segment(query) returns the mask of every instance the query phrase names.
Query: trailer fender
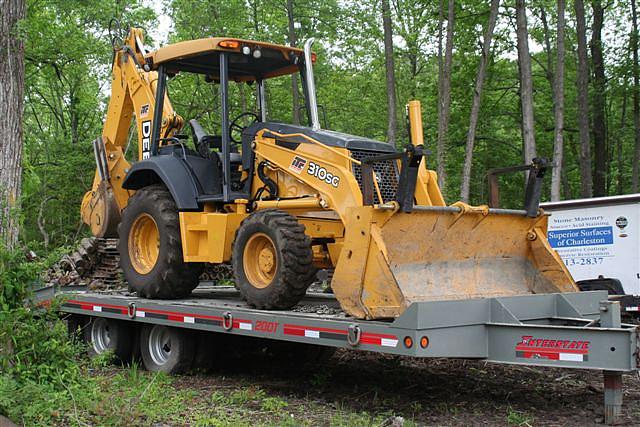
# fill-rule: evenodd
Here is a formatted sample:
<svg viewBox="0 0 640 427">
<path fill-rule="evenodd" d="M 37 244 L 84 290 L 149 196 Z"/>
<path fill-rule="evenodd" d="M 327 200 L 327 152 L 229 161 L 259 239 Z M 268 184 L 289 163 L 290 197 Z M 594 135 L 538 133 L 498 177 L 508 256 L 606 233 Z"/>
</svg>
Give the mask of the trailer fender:
<svg viewBox="0 0 640 427">
<path fill-rule="evenodd" d="M 197 181 L 183 160 L 172 155 L 160 155 L 135 163 L 128 172 L 123 182 L 122 187 L 130 190 L 137 190 L 150 185 L 161 183 L 166 186 L 180 211 L 189 210 L 199 210 L 199 205 L 197 199 L 199 191 Z"/>
</svg>

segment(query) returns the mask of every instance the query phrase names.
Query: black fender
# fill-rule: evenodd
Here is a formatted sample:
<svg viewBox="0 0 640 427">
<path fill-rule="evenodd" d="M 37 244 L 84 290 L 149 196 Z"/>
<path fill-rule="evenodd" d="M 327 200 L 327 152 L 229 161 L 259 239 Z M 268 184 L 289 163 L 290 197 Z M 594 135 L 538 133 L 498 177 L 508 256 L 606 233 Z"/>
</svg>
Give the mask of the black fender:
<svg viewBox="0 0 640 427">
<path fill-rule="evenodd" d="M 160 183 L 164 184 L 172 196 L 177 206 L 178 210 L 199 210 L 200 207 L 198 203 L 199 185 L 188 165 L 179 157 L 172 155 L 158 155 L 135 163 L 128 172 L 123 182 L 122 187 L 126 189 L 135 190 L 151 185 Z"/>
</svg>

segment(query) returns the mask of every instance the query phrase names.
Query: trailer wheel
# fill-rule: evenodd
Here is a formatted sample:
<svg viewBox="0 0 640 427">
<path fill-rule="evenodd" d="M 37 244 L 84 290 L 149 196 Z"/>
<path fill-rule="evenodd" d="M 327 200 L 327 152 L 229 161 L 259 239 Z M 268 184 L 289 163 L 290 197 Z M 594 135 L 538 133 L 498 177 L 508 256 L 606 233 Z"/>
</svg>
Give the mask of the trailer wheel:
<svg viewBox="0 0 640 427">
<path fill-rule="evenodd" d="M 90 357 L 95 357 L 109 351 L 113 352 L 118 362 L 125 363 L 131 361 L 134 353 L 135 329 L 130 325 L 125 322 L 117 320 L 98 317 L 92 318 L 84 329 L 84 334 L 85 340 L 88 345 L 88 352 Z"/>
<path fill-rule="evenodd" d="M 179 329 L 158 325 L 147 325 L 142 328 L 140 336 L 140 347 L 143 363 L 146 369 L 153 372 L 164 372 L 170 374 L 175 374 L 182 373 L 190 369 L 194 359 L 195 349 L 195 341 L 188 332 Z"/>
<path fill-rule="evenodd" d="M 118 246 L 121 268 L 130 288 L 142 297 L 150 298 L 173 299 L 188 296 L 197 285 L 204 267 L 203 263 L 186 263 L 183 259 L 182 247 L 177 206 L 168 190 L 162 185 L 152 185 L 139 190 L 129 200 L 127 206 L 123 211 L 122 220 L 118 228 L 119 239 Z"/>
<path fill-rule="evenodd" d="M 250 305 L 260 309 L 287 309 L 298 303 L 304 296 L 308 287 L 314 281 L 316 270 L 313 266 L 313 255 L 310 238 L 305 234 L 305 227 L 293 216 L 283 211 L 272 209 L 265 209 L 251 215 L 243 221 L 236 234 L 233 250 L 233 267 L 236 285 L 242 296 Z"/>
</svg>

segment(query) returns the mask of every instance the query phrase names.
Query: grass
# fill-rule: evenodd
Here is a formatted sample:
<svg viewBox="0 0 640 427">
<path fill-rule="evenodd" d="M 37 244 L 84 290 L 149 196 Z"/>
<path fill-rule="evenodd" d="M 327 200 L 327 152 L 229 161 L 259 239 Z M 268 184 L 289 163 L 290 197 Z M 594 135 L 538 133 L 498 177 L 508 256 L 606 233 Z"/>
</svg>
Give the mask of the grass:
<svg viewBox="0 0 640 427">
<path fill-rule="evenodd" d="M 36 265 L 19 252 L 8 252 L 0 247 L 0 414 L 20 425 L 33 426 L 132 426 L 145 425 L 246 426 L 313 426 L 320 425 L 345 426 L 380 425 L 389 415 L 385 413 L 358 412 L 324 402 L 320 403 L 304 397 L 280 395 L 246 383 L 212 377 L 175 377 L 144 371 L 136 364 L 126 367 L 114 366 L 112 353 L 89 359 L 86 355 L 86 348 L 80 341 L 70 339 L 65 323 L 59 319 L 57 307 L 60 301 L 54 301 L 50 310 L 35 310 L 23 303 L 29 294 L 26 284 L 34 282 L 46 264 Z M 318 374 L 310 382 L 310 387 L 323 387 L 330 383 L 330 375 Z"/>
<path fill-rule="evenodd" d="M 528 427 L 532 425 L 534 421 L 532 417 L 527 414 L 528 413 L 513 410 L 512 408 L 508 408 L 507 417 L 507 424 L 512 425 L 523 427 Z"/>
<path fill-rule="evenodd" d="M 329 408 L 317 402 L 271 394 L 259 387 L 232 382 L 229 386 L 222 386 L 222 390 L 209 391 L 207 387 L 185 387 L 189 379 L 144 371 L 139 366 L 119 367 L 106 364 L 108 356 L 89 361 L 85 359 L 80 369 L 82 377 L 82 382 L 58 387 L 34 383 L 19 389 L 0 377 L 0 405 L 11 419 L 18 424 L 38 426 L 82 426 L 91 425 L 114 426 L 154 425 L 233 426 L 304 426 L 327 425 L 339 427 L 344 426 L 380 426 L 391 414 L 384 413 L 355 412 L 338 404 Z M 411 426 L 412 422 L 406 422 L 404 426 Z"/>
</svg>

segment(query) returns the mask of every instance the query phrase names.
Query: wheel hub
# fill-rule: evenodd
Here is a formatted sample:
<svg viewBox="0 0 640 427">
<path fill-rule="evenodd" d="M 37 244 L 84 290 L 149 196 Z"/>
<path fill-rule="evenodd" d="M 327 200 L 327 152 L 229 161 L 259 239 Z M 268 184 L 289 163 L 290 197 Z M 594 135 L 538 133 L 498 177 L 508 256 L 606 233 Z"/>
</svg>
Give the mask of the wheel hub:
<svg viewBox="0 0 640 427">
<path fill-rule="evenodd" d="M 108 350 L 111 341 L 108 321 L 103 318 L 94 318 L 91 324 L 91 343 L 96 354 L 101 354 Z"/>
<path fill-rule="evenodd" d="M 266 274 L 270 273 L 273 269 L 274 265 L 274 254 L 270 248 L 265 248 L 260 251 L 259 260 L 259 265 L 262 272 Z"/>
<path fill-rule="evenodd" d="M 169 333 L 165 327 L 156 326 L 151 331 L 149 337 L 149 353 L 154 363 L 159 366 L 166 364 L 171 354 L 171 338 Z"/>
<path fill-rule="evenodd" d="M 267 235 L 263 233 L 257 233 L 250 237 L 245 246 L 243 260 L 244 258 L 244 271 L 247 278 L 254 287 L 262 289 L 270 285 L 275 275 L 277 268 L 277 254 L 275 245 L 272 239 Z"/>
<path fill-rule="evenodd" d="M 154 267 L 158 259 L 160 243 L 160 234 L 156 223 L 152 216 L 146 213 L 141 213 L 135 220 L 131 228 L 128 241 L 129 255 L 132 265 L 139 274 L 148 274 Z"/>
</svg>

